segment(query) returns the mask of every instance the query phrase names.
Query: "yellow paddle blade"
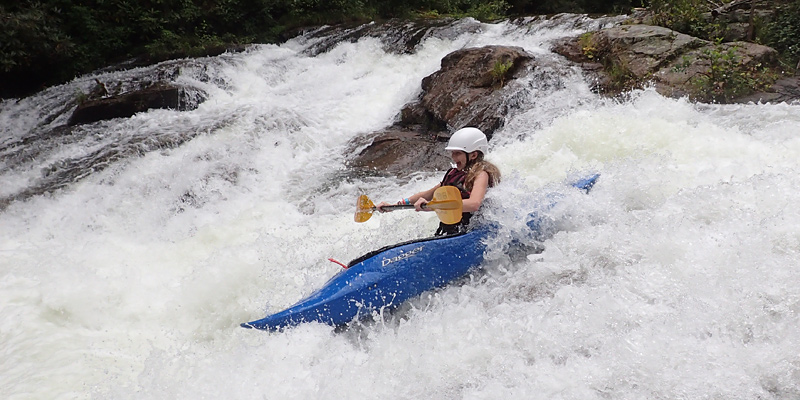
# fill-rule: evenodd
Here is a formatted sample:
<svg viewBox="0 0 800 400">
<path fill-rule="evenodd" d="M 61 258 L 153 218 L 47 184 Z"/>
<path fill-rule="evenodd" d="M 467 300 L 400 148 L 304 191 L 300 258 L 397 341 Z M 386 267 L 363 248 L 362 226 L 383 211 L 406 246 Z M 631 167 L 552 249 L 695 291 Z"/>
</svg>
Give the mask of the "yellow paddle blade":
<svg viewBox="0 0 800 400">
<path fill-rule="evenodd" d="M 441 221 L 446 224 L 454 224 L 460 222 L 462 218 L 462 213 L 463 207 L 461 193 L 455 186 L 443 186 L 435 190 L 432 201 L 427 203 L 425 207 L 434 209 Z"/>
<path fill-rule="evenodd" d="M 356 211 L 354 217 L 355 222 L 361 223 L 366 221 L 371 218 L 372 214 L 375 209 L 374 203 L 365 195 L 362 195 L 358 197 L 356 204 Z"/>
<path fill-rule="evenodd" d="M 445 186 L 437 189 L 434 193 L 432 200 L 424 205 L 425 208 L 434 210 L 441 221 L 447 224 L 454 224 L 461 221 L 463 207 L 461 193 L 458 189 L 452 186 Z M 373 202 L 365 195 L 360 195 L 356 202 L 356 211 L 354 217 L 355 222 L 361 223 L 370 219 L 376 208 Z M 391 205 L 384 209 L 414 209 L 413 205 Z"/>
<path fill-rule="evenodd" d="M 426 203 L 423 208 L 427 208 L 435 210 L 462 210 L 462 202 L 457 200 L 443 200 L 441 201 L 433 201 Z"/>
</svg>

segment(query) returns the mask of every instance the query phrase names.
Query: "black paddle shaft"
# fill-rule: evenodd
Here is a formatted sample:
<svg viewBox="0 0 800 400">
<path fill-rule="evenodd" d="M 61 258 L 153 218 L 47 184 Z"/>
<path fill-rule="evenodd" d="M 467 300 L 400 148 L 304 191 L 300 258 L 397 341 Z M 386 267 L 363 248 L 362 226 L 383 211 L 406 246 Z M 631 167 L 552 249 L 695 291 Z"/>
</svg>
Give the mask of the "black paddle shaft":
<svg viewBox="0 0 800 400">
<path fill-rule="evenodd" d="M 415 209 L 415 206 L 411 204 L 405 205 L 407 204 L 404 204 L 400 205 L 388 205 L 383 207 L 383 209 L 389 211 L 393 210 L 408 209 Z M 427 207 L 423 203 L 422 207 L 423 209 Z"/>
</svg>

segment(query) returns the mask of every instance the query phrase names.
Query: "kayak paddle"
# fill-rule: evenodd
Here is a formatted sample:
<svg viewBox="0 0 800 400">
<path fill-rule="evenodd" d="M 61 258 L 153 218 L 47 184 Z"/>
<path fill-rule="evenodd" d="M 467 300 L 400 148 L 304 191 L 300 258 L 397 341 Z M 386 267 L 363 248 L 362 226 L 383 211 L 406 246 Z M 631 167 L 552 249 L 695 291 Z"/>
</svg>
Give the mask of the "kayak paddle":
<svg viewBox="0 0 800 400">
<path fill-rule="evenodd" d="M 455 186 L 443 186 L 435 190 L 433 195 L 433 199 L 422 206 L 423 209 L 433 209 L 441 221 L 447 224 L 454 224 L 460 222 L 462 218 L 462 200 L 461 193 Z M 360 223 L 368 220 L 377 209 L 373 202 L 366 195 L 362 195 L 357 199 L 355 217 L 355 221 Z M 409 209 L 415 209 L 414 205 L 389 205 L 382 208 L 386 210 Z"/>
</svg>

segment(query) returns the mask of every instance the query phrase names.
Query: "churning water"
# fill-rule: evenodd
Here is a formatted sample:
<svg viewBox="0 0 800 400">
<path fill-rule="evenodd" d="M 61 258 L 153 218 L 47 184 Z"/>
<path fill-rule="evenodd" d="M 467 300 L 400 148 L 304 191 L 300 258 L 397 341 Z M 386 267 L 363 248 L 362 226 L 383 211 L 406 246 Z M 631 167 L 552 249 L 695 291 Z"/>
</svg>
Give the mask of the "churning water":
<svg viewBox="0 0 800 400">
<path fill-rule="evenodd" d="M 800 105 L 699 105 L 643 90 L 617 101 L 594 96 L 582 75 L 548 50 L 553 39 L 579 33 L 604 22 L 575 16 L 520 23 L 478 24 L 468 19 L 454 24 L 451 34 L 430 35 L 410 54 L 387 53 L 379 37 L 343 42 L 316 56 L 306 50 L 318 39 L 298 38 L 279 46 L 254 46 L 246 52 L 187 62 L 174 80 L 205 94 L 206 100 L 194 111 L 155 110 L 126 119 L 85 125 L 65 135 L 42 134 L 66 122 L 65 103 L 95 82 L 155 73 L 156 67 L 84 77 L 28 98 L 0 103 L 0 197 L 11 199 L 0 213 L 0 397 L 7 399 L 375 399 L 513 399 L 792 399 L 800 396 Z M 542 244 L 544 251 L 507 257 L 500 239 L 489 253 L 483 269 L 462 282 L 414 299 L 397 312 L 342 330 L 310 323 L 278 333 L 241 329 L 238 324 L 283 309 L 320 286 L 339 269 L 327 257 L 346 261 L 383 245 L 431 234 L 436 217 L 406 211 L 380 215 L 361 225 L 352 221 L 355 198 L 363 192 L 376 200 L 393 200 L 434 185 L 440 174 L 420 173 L 407 180 L 348 175 L 345 166 L 350 140 L 392 124 L 400 108 L 419 94 L 421 79 L 437 70 L 442 57 L 456 49 L 490 44 L 517 45 L 550 62 L 526 79 L 527 96 L 493 140 L 489 156 L 503 171 L 506 180 L 489 193 L 495 208 L 486 210 L 512 236 L 517 229 L 514 210 L 537 199 L 536 191 L 577 175 L 599 172 L 602 177 L 590 195 L 570 194 L 552 212 L 563 220 L 562 231 Z"/>
</svg>

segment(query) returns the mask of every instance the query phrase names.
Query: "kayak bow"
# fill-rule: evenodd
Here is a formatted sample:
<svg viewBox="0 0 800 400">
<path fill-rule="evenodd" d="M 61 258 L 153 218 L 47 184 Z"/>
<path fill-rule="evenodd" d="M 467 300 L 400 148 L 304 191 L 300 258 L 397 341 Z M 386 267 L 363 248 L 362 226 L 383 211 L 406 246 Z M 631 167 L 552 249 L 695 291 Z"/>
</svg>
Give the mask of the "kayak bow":
<svg viewBox="0 0 800 400">
<path fill-rule="evenodd" d="M 334 275 L 324 286 L 289 308 L 261 319 L 241 324 L 242 327 L 273 331 L 306 322 L 317 322 L 333 325 L 342 325 L 370 315 L 381 310 L 395 308 L 407 300 L 429 290 L 443 286 L 463 276 L 482 263 L 486 246 L 486 239 L 496 230 L 490 225 L 483 225 L 464 233 L 410 241 L 387 247 L 368 253 L 350 262 L 347 268 Z M 542 240 L 553 233 L 540 212 L 552 208 L 559 199 L 551 196 L 548 204 L 540 205 L 539 211 L 528 214 L 527 223 L 537 239 Z M 599 178 L 598 174 L 573 182 L 573 186 L 587 193 Z"/>
</svg>

